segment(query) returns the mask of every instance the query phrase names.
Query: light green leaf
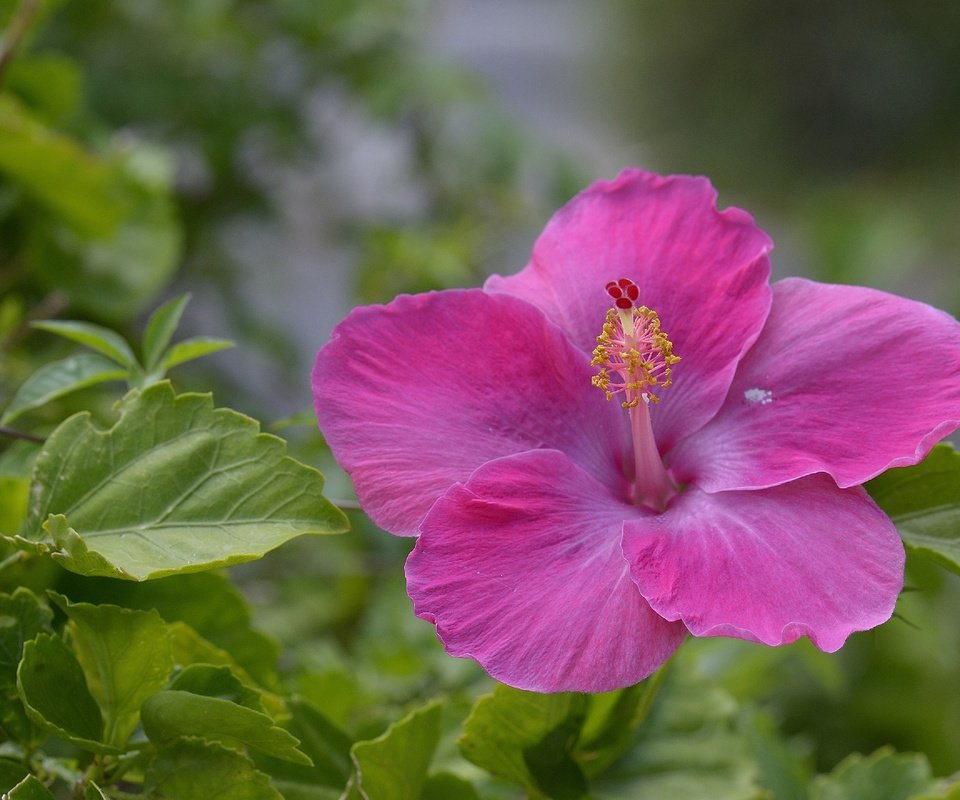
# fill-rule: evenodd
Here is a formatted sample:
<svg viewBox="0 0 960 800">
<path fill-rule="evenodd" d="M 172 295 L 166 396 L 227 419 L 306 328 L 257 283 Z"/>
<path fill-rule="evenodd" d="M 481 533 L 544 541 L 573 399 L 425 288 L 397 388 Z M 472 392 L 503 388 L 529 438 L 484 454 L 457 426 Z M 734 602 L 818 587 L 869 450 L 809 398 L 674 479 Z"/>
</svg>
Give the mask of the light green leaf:
<svg viewBox="0 0 960 800">
<path fill-rule="evenodd" d="M 586 778 L 572 757 L 572 753 L 587 714 L 588 700 L 586 695 L 573 693 L 539 694 L 498 685 L 492 694 L 483 696 L 478 700 L 465 724 L 459 745 L 465 758 L 497 776 L 521 785 L 531 792 L 540 792 L 560 800 L 583 797 L 586 792 Z"/>
<path fill-rule="evenodd" d="M 25 644 L 23 657 L 18 672 L 18 683 L 21 700 L 34 721 L 57 736 L 84 749 L 100 753 L 119 753 L 117 749 L 111 747 L 103 741 L 103 721 L 99 707 L 88 689 L 81 666 L 66 644 L 58 637 L 41 633 L 37 638 Z"/>
<path fill-rule="evenodd" d="M 218 800 L 285 800 L 271 785 L 268 777 L 255 769 L 253 763 L 241 753 L 207 742 L 192 740 L 180 740 L 161 750 L 151 767 L 149 775 L 150 796 L 165 800 L 209 800 L 214 797 Z"/>
<path fill-rule="evenodd" d="M 260 432 L 256 421 L 228 409 L 214 409 L 209 395 L 188 394 L 176 397 L 166 381 L 128 395 L 122 403 L 120 420 L 109 430 L 97 431 L 86 412 L 67 419 L 48 439 L 36 462 L 33 482 L 40 490 L 20 537 L 53 550 L 53 557 L 75 573 L 141 580 L 253 560 L 297 535 L 344 532 L 349 526 L 343 514 L 322 497 L 323 475 L 286 456 L 283 440 Z"/>
<path fill-rule="evenodd" d="M 190 299 L 189 293 L 174 298 L 161 306 L 151 314 L 144 333 L 143 344 L 143 361 L 146 371 L 150 372 L 155 368 L 168 345 L 179 324 L 184 309 Z"/>
<path fill-rule="evenodd" d="M 934 448 L 923 462 L 915 466 L 889 470 L 868 483 L 866 487 L 877 503 L 893 520 L 907 545 L 932 556 L 940 563 L 955 572 L 960 572 L 960 454 L 951 445 L 941 444 Z"/>
<path fill-rule="evenodd" d="M 105 235 L 114 230 L 123 212 L 123 204 L 113 191 L 113 168 L 80 147 L 75 141 L 44 126 L 9 94 L 0 96 L 0 173 L 83 235 Z"/>
<path fill-rule="evenodd" d="M 164 356 L 160 364 L 161 368 L 165 372 L 179 365 L 202 357 L 217 352 L 234 347 L 234 342 L 224 339 L 212 337 L 194 337 L 182 341 L 172 346 Z"/>
<path fill-rule="evenodd" d="M 111 329 L 96 324 L 78 321 L 65 321 L 48 320 L 31 323 L 33 327 L 63 337 L 91 348 L 101 353 L 118 364 L 130 368 L 137 365 L 136 357 L 125 339 Z"/>
<path fill-rule="evenodd" d="M 881 797 L 885 800 L 907 800 L 932 788 L 933 784 L 930 768 L 925 756 L 918 754 L 897 754 L 887 746 L 866 757 L 859 754 L 851 755 L 843 761 L 828 775 L 817 776 L 811 788 L 810 800 L 875 800 Z"/>
<path fill-rule="evenodd" d="M 127 379 L 128 372 L 112 360 L 93 353 L 82 353 L 64 359 L 46 364 L 30 376 L 21 386 L 5 411 L 0 422 L 7 424 L 28 410 L 39 407 L 59 397 L 80 389 L 108 381 Z"/>
<path fill-rule="evenodd" d="M 19 528 L 25 518 L 28 505 L 30 478 L 10 475 L 0 475 L 0 535 L 4 535 L 5 531 L 11 533 Z"/>
<path fill-rule="evenodd" d="M 414 711 L 389 727 L 384 734 L 374 740 L 357 742 L 351 749 L 351 757 L 356 771 L 355 788 L 365 800 L 419 800 L 427 779 L 427 770 L 440 739 L 442 713 L 440 704 L 434 703 Z"/>
<path fill-rule="evenodd" d="M 139 709 L 144 700 L 164 687 L 173 669 L 173 660 L 165 624 L 156 611 L 136 611 L 112 605 L 93 605 L 85 603 L 70 603 L 65 597 L 51 592 L 51 596 L 68 617 L 68 634 L 78 661 L 83 669 L 89 689 L 101 710 L 104 724 L 104 741 L 113 747 L 122 748 L 139 721 Z"/>
<path fill-rule="evenodd" d="M 39 779 L 32 775 L 29 775 L 7 793 L 3 794 L 3 800 L 55 800 L 54 796 L 44 785 Z"/>
<path fill-rule="evenodd" d="M 183 633 L 175 623 L 169 627 L 178 663 L 183 665 L 200 662 L 243 668 L 236 674 L 250 684 L 247 673 L 262 684 L 269 685 L 275 678 L 279 647 L 275 640 L 252 628 L 250 608 L 245 598 L 223 573 L 205 572 L 176 575 L 146 582 L 118 581 L 105 578 L 73 579 L 65 592 L 75 599 L 93 603 L 113 603 L 125 607 L 145 610 L 156 609 L 167 623 L 183 622 L 190 628 Z M 202 603 L 195 602 L 198 597 L 204 598 Z"/>
<path fill-rule="evenodd" d="M 270 756 L 303 764 L 310 765 L 310 759 L 298 749 L 299 741 L 285 730 L 276 726 L 271 717 L 227 700 L 175 690 L 164 690 L 146 699 L 141 710 L 143 728 L 149 738 L 160 747 L 167 746 L 179 738 L 198 737 L 235 747 L 246 746 Z"/>
</svg>

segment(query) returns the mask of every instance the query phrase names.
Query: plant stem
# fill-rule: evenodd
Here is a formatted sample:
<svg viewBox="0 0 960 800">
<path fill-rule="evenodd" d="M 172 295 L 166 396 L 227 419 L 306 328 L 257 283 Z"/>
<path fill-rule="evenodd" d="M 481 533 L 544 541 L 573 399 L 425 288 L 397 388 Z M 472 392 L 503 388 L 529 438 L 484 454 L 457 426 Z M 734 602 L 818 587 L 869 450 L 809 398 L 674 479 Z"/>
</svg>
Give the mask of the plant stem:
<svg viewBox="0 0 960 800">
<path fill-rule="evenodd" d="M 0 426 L 0 436 L 43 444 L 45 442 L 44 438 L 2 426 Z"/>
</svg>

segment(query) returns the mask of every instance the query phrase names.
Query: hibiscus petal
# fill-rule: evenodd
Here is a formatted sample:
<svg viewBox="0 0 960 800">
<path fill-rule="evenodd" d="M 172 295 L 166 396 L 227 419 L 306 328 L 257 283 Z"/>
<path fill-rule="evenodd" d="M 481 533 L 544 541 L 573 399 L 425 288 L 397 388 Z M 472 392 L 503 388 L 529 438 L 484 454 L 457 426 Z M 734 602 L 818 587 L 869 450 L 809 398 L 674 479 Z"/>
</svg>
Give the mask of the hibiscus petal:
<svg viewBox="0 0 960 800">
<path fill-rule="evenodd" d="M 677 176 L 664 178 L 637 170 L 625 170 L 615 181 L 595 183 L 557 212 L 536 243 L 529 266 L 511 277 L 492 276 L 485 285 L 485 290 L 512 294 L 539 306 L 583 351 L 592 352 L 611 301 L 604 290 L 606 283 L 626 276 L 640 287 L 639 302 L 655 310 L 682 361 L 675 367 L 673 386 L 664 392 L 664 402 L 653 410 L 654 429 L 661 452 L 666 452 L 677 440 L 702 426 L 720 407 L 740 358 L 757 337 L 770 307 L 768 254 L 773 243 L 746 212 L 733 208 L 717 211 L 715 190 L 706 179 Z"/>
<path fill-rule="evenodd" d="M 960 426 L 960 324 L 950 316 L 924 304 L 861 287 L 825 285 L 801 279 L 787 279 L 774 285 L 774 303 L 763 333 L 741 364 L 723 408 L 707 426 L 679 445 L 669 457 L 676 479 L 693 482 L 708 491 L 772 486 L 820 471 L 830 474 L 841 487 L 859 485 L 889 468 L 915 464 L 941 439 Z"/>
<path fill-rule="evenodd" d="M 422 534 L 406 565 L 408 587 L 417 615 L 436 623 L 438 635 L 452 655 L 476 659 L 496 679 L 516 687 L 540 692 L 571 691 L 601 692 L 637 683 L 663 663 L 687 634 L 682 625 L 668 622 L 653 613 L 633 584 L 619 544 L 624 518 L 641 518 L 650 513 L 618 501 L 609 491 L 559 452 L 543 450 L 492 461 L 476 471 L 465 485 L 458 484 L 436 503 L 422 524 Z"/>
<path fill-rule="evenodd" d="M 871 628 L 889 619 L 903 581 L 904 549 L 893 525 L 861 488 L 840 489 L 825 475 L 816 475 L 770 489 L 709 494 L 692 487 L 678 497 L 663 515 L 625 523 L 623 545 L 637 587 L 655 610 L 669 620 L 680 620 L 698 636 L 731 636 L 772 645 L 787 644 L 806 634 L 822 651 L 835 652 L 852 632 Z"/>
<path fill-rule="evenodd" d="M 456 482 L 466 480 L 475 468 L 494 458 L 538 448 L 558 448 L 611 487 L 626 493 L 621 465 L 629 441 L 624 413 L 592 386 L 589 362 L 537 309 L 517 299 L 473 290 L 402 296 L 387 306 L 357 308 L 337 327 L 330 342 L 319 352 L 313 374 L 313 389 L 318 420 L 339 463 L 352 475 L 362 506 L 380 526 L 399 535 L 412 535 L 434 501 Z"/>
</svg>

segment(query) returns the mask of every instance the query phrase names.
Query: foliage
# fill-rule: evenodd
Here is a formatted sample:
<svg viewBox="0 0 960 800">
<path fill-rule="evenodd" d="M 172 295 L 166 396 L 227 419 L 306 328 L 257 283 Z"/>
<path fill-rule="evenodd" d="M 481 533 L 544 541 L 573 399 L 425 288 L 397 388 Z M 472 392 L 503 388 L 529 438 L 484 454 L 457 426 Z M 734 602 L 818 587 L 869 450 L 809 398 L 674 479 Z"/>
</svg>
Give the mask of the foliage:
<svg viewBox="0 0 960 800">
<path fill-rule="evenodd" d="M 179 385 L 180 366 L 228 348 L 225 338 L 178 335 L 189 297 L 166 292 L 184 255 L 209 283 L 237 269 L 228 236 L 238 216 L 267 217 L 282 201 L 269 190 L 277 171 L 295 170 L 336 144 L 312 140 L 302 97 L 324 91 L 372 125 L 399 131 L 423 196 L 404 212 L 341 208 L 331 237 L 352 247 L 357 291 L 365 300 L 474 280 L 487 268 L 503 231 L 531 214 L 521 186 L 530 176 L 561 197 L 570 171 L 503 117 L 471 77 L 431 63 L 419 55 L 418 34 L 431 9 L 417 0 L 343 0 L 316 14 L 316 3 L 297 1 L 67 3 L 0 0 L 0 544 L 0 796 L 13 800 L 62 799 L 417 800 L 760 798 L 811 800 L 869 797 L 939 800 L 958 797 L 958 773 L 960 645 L 953 622 L 959 597 L 960 455 L 943 444 L 920 465 L 878 476 L 867 488 L 895 521 L 909 549 L 909 591 L 901 598 L 900 619 L 828 656 L 800 644 L 775 651 L 729 640 L 689 642 L 662 672 L 637 686 L 603 695 L 536 695 L 492 684 L 473 664 L 446 657 L 428 624 L 414 617 L 397 578 L 410 544 L 381 535 L 360 512 L 347 519 L 328 496 L 348 497 L 349 487 L 316 434 L 293 419 L 264 433 L 255 419 Z M 227 278 L 223 305 L 244 331 L 263 330 Z M 246 407 L 241 390 L 225 383 L 216 396 Z M 217 328 L 216 315 L 200 311 L 203 325 Z M 207 375 L 185 373 L 208 389 Z"/>
</svg>

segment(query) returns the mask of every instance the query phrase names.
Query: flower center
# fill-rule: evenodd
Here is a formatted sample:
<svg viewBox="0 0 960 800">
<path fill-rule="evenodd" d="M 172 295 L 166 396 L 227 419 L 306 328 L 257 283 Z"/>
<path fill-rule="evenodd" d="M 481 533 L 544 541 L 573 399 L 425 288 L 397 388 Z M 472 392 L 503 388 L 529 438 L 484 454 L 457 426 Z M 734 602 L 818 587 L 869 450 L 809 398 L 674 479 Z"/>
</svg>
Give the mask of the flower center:
<svg viewBox="0 0 960 800">
<path fill-rule="evenodd" d="M 614 308 L 609 309 L 593 355 L 592 365 L 600 367 L 598 374 L 592 377 L 592 384 L 602 390 L 608 400 L 622 394 L 621 406 L 629 412 L 634 453 L 633 501 L 662 511 L 678 489 L 664 466 L 656 446 L 650 418 L 649 405 L 658 403 L 661 397 L 653 391 L 670 387 L 672 366 L 681 360 L 673 354 L 672 343 L 661 329 L 657 312 L 637 303 L 640 294 L 638 286 L 626 277 L 606 284 L 606 292 L 614 300 Z"/>
</svg>

